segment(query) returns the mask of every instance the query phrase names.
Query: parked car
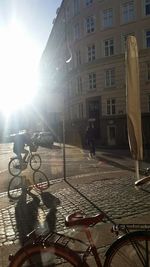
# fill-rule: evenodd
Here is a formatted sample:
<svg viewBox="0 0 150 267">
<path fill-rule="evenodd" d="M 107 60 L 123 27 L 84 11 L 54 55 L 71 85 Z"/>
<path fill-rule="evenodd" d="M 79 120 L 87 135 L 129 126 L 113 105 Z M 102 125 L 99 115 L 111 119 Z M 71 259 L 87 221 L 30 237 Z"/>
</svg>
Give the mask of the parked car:
<svg viewBox="0 0 150 267">
<path fill-rule="evenodd" d="M 53 143 L 54 143 L 54 139 L 52 133 L 50 132 L 39 132 L 36 136 L 37 144 L 41 146 L 52 147 Z"/>
</svg>

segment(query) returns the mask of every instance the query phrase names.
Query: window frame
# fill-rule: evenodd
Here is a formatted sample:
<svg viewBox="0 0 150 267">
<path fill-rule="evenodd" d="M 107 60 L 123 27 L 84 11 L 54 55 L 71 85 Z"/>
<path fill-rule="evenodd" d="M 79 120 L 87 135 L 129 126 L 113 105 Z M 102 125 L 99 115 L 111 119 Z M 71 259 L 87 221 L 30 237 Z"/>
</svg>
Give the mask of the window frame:
<svg viewBox="0 0 150 267">
<path fill-rule="evenodd" d="M 95 22 L 95 17 L 92 15 L 85 18 L 85 28 L 86 34 L 90 34 L 95 32 L 95 25 L 96 27 Z"/>
<path fill-rule="evenodd" d="M 145 17 L 150 16 L 150 0 L 143 0 L 143 10 L 144 16 L 147 16 Z M 146 10 L 147 8 L 148 5 L 148 10 L 149 8 L 148 13 L 148 15 Z M 146 1 L 149 1 L 147 4 Z"/>
<path fill-rule="evenodd" d="M 104 29 L 113 27 L 113 20 L 114 14 L 113 16 L 114 11 L 113 13 L 113 8 L 109 8 L 102 11 L 102 26 Z M 108 11 L 112 11 L 111 14 L 111 16 L 108 14 Z M 104 12 L 107 12 L 106 14 L 106 18 Z"/>
<path fill-rule="evenodd" d="M 107 115 L 116 115 L 116 98 L 108 98 L 106 101 L 106 111 Z"/>
<path fill-rule="evenodd" d="M 135 36 L 135 32 L 131 32 L 127 33 L 121 33 L 121 39 L 122 51 L 123 53 L 126 49 L 126 44 L 128 36 Z"/>
<path fill-rule="evenodd" d="M 87 61 L 90 62 L 94 62 L 92 61 L 96 60 L 96 48 L 95 44 L 90 44 L 92 45 L 88 45 L 87 48 Z"/>
<path fill-rule="evenodd" d="M 88 73 L 88 91 L 91 91 L 96 90 L 97 85 L 96 82 L 96 72 L 90 72 L 92 73 Z"/>
<path fill-rule="evenodd" d="M 145 49 L 146 48 L 150 48 L 150 27 L 149 29 L 145 29 L 144 34 Z M 147 34 L 149 31 L 149 35 L 147 37 Z"/>
<path fill-rule="evenodd" d="M 105 70 L 105 87 L 108 88 L 116 86 L 115 85 L 115 68 L 113 67 L 111 68 L 109 68 Z"/>
<path fill-rule="evenodd" d="M 114 38 L 111 38 L 103 40 L 103 46 L 104 56 L 107 57 L 115 55 L 114 54 Z M 108 42 L 108 44 L 105 43 Z M 112 41 L 112 45 L 111 43 Z"/>
<path fill-rule="evenodd" d="M 135 7 L 134 0 L 127 0 L 129 1 L 124 1 L 121 5 L 121 20 L 123 24 L 126 24 L 134 21 L 135 19 Z M 131 5 L 132 3 L 132 7 Z"/>
</svg>

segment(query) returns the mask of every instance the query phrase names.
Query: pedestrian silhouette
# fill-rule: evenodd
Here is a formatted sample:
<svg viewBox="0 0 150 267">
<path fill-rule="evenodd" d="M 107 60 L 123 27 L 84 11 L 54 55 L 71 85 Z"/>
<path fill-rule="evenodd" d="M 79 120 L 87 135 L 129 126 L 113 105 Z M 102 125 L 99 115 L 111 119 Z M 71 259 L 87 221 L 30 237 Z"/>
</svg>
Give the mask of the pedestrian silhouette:
<svg viewBox="0 0 150 267">
<path fill-rule="evenodd" d="M 89 150 L 89 155 L 90 157 L 94 157 L 95 155 L 95 130 L 93 125 L 91 124 L 89 124 L 88 128 L 87 126 L 86 135 L 86 139 Z"/>
</svg>

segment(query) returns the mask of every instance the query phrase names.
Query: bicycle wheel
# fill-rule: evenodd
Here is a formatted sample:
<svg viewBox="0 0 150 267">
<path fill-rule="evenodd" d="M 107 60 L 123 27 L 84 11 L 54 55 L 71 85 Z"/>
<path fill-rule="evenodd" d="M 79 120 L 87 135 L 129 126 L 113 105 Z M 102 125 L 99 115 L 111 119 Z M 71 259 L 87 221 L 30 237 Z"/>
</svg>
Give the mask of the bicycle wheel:
<svg viewBox="0 0 150 267">
<path fill-rule="evenodd" d="M 9 266 L 10 267 L 50 267 L 59 266 L 68 267 L 72 266 L 79 267 L 79 266 L 88 267 L 87 263 L 83 264 L 79 256 L 74 252 L 68 248 L 55 244 L 53 244 L 49 246 L 35 245 L 30 245 L 26 246 L 19 250 L 13 258 Z"/>
<path fill-rule="evenodd" d="M 33 180 L 34 184 L 36 187 L 37 188 L 42 191 L 48 189 L 50 185 L 49 181 L 47 177 L 43 172 L 39 171 L 35 171 L 33 174 Z"/>
<path fill-rule="evenodd" d="M 41 165 L 41 158 L 39 154 L 33 154 L 32 156 L 31 154 L 30 162 L 30 166 L 32 169 L 32 170 L 36 171 L 40 169 Z"/>
<path fill-rule="evenodd" d="M 142 266 L 146 267 L 150 266 L 150 232 L 148 231 L 135 231 L 137 232 L 132 232 L 128 234 L 127 234 L 120 238 L 115 242 L 112 245 L 108 250 L 106 254 L 106 259 L 104 265 L 104 267 L 117 267 L 115 266 L 127 267 L 131 266 L 142 267 Z"/>
<path fill-rule="evenodd" d="M 23 185 L 22 177 L 20 176 L 16 176 L 12 178 L 9 183 L 8 188 L 8 196 L 9 198 L 14 200 L 19 199 L 20 195 L 21 197 Z"/>
<path fill-rule="evenodd" d="M 11 159 L 8 165 L 8 169 L 10 174 L 13 176 L 18 176 L 21 172 L 22 171 L 21 167 L 21 163 L 19 158 L 17 157 L 15 157 Z"/>
</svg>

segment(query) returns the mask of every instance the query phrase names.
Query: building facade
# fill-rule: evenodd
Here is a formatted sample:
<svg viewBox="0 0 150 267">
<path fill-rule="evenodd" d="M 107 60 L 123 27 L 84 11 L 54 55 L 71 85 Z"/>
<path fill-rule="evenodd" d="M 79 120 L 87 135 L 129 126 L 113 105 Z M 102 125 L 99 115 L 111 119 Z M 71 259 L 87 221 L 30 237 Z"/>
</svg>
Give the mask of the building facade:
<svg viewBox="0 0 150 267">
<path fill-rule="evenodd" d="M 150 146 L 150 0 L 63 0 L 61 5 L 58 9 L 53 23 L 53 27 L 42 58 L 41 63 L 44 76 L 44 80 L 47 99 L 49 94 L 55 91 L 63 93 L 64 97 L 65 113 L 65 119 L 68 131 L 65 136 L 71 141 L 72 133 L 78 131 L 81 138 L 81 142 L 83 145 L 85 130 L 89 120 L 94 124 L 96 131 L 97 145 L 124 147 L 128 145 L 127 135 L 126 112 L 126 94 L 125 71 L 125 60 L 126 40 L 129 35 L 134 35 L 137 40 L 139 55 L 140 79 L 141 108 L 142 114 L 142 128 L 144 144 Z"/>
</svg>

